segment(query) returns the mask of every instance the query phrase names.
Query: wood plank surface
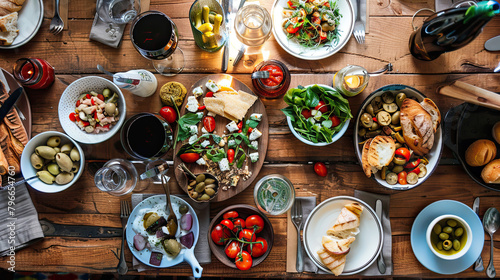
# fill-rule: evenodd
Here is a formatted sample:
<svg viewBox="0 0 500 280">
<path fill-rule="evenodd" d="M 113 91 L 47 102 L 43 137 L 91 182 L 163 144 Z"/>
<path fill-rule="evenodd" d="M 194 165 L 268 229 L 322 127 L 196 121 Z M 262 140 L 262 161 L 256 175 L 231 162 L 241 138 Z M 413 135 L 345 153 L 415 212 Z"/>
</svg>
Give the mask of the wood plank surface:
<svg viewBox="0 0 500 280">
<path fill-rule="evenodd" d="M 287 105 L 281 100 L 263 100 L 269 120 L 269 143 L 264 165 L 256 180 L 270 174 L 281 174 L 289 178 L 295 186 L 297 196 L 316 196 L 318 202 L 337 195 L 354 195 L 354 189 L 391 195 L 392 259 L 394 266 L 393 277 L 430 278 L 485 278 L 484 273 L 476 273 L 470 268 L 459 274 L 448 276 L 436 274 L 423 267 L 414 256 L 410 244 L 410 233 L 413 222 L 420 211 L 432 202 L 444 199 L 456 200 L 471 206 L 475 197 L 481 197 L 480 218 L 489 207 L 499 207 L 500 193 L 483 188 L 470 179 L 448 148 L 444 148 L 439 166 L 429 179 L 417 188 L 404 192 L 385 189 L 372 180 L 365 177 L 354 152 L 352 123 L 344 136 L 334 144 L 320 148 L 305 145 L 292 135 L 280 110 Z M 500 52 L 486 52 L 483 46 L 486 40 L 497 35 L 500 28 L 500 16 L 493 19 L 473 42 L 460 50 L 444 55 L 432 62 L 416 61 L 408 51 L 408 39 L 412 31 L 411 20 L 413 13 L 422 8 L 434 8 L 434 0 L 368 0 L 370 12 L 370 32 L 367 36 L 365 45 L 360 45 L 352 38 L 340 52 L 327 59 L 319 61 L 304 61 L 291 56 L 281 49 L 273 37 L 257 53 L 245 55 L 237 67 L 230 66 L 228 72 L 251 88 L 250 74 L 256 65 L 265 59 L 273 58 L 284 62 L 292 72 L 291 87 L 318 83 L 332 85 L 333 74 L 348 64 L 358 64 L 373 72 L 390 62 L 394 67 L 393 73 L 371 78 L 368 86 L 362 94 L 349 99 L 352 112 L 356 115 L 363 100 L 376 89 L 387 84 L 404 84 L 414 87 L 435 101 L 443 115 L 451 108 L 463 102 L 435 93 L 439 87 L 460 80 L 496 92 L 500 92 L 500 75 L 492 73 L 500 58 Z M 30 189 L 30 194 L 44 226 L 55 228 L 41 241 L 16 253 L 16 271 L 113 273 L 117 264 L 121 235 L 119 208 L 120 198 L 102 193 L 94 186 L 92 170 L 110 158 L 128 158 L 121 146 L 119 135 L 115 135 L 105 143 L 97 145 L 82 145 L 87 159 L 86 169 L 78 182 L 66 191 L 55 194 L 44 194 Z M 67 30 L 56 36 L 48 32 L 50 18 L 45 18 L 41 29 L 31 42 L 17 49 L 0 51 L 0 67 L 10 70 L 19 57 L 38 57 L 48 60 L 56 69 L 56 82 L 47 90 L 27 90 L 32 105 L 33 125 L 33 136 L 48 130 L 62 131 L 57 115 L 59 97 L 67 86 L 78 78 L 91 75 L 104 76 L 95 69 L 97 63 L 114 72 L 143 68 L 152 70 L 149 61 L 141 57 L 131 44 L 128 26 L 120 46 L 116 49 L 89 40 L 89 34 L 95 12 L 95 0 L 69 1 Z M 182 74 L 172 77 L 156 76 L 160 86 L 169 81 L 179 81 L 189 88 L 198 80 L 208 74 L 220 72 L 222 52 L 212 53 L 203 52 L 195 45 L 187 16 L 192 0 L 152 0 L 150 9 L 162 11 L 173 18 L 179 29 L 180 47 L 184 51 L 186 66 Z M 285 270 L 286 256 L 286 215 L 269 216 L 274 228 L 274 246 L 266 261 L 246 272 L 229 269 L 212 256 L 212 263 L 204 266 L 203 276 L 242 278 L 258 277 L 331 279 L 330 275 L 302 274 L 287 274 Z M 152 97 L 142 98 L 123 90 L 127 103 L 127 118 L 139 112 L 158 112 L 162 106 L 158 96 L 159 88 Z M 152 275 L 189 276 L 193 273 L 188 266 L 142 272 L 132 271 L 132 253 L 126 248 L 126 258 L 130 275 Z M 224 208 L 235 203 L 254 205 L 253 184 L 231 200 L 211 204 L 210 214 L 212 218 Z M 161 186 L 143 181 L 135 192 L 148 193 L 163 193 Z M 313 171 L 312 162 L 327 162 L 328 177 L 319 177 Z M 500 235 L 494 237 L 495 266 L 500 268 Z M 489 261 L 489 237 L 485 237 L 485 245 L 481 254 L 486 265 Z M 421 24 L 427 13 L 417 15 L 415 25 Z M 259 1 L 270 11 L 273 1 Z M 6 258 L 0 258 L 0 268 L 7 268 Z M 172 193 L 184 193 L 178 186 Z M 358 274 L 345 278 L 359 278 Z"/>
</svg>

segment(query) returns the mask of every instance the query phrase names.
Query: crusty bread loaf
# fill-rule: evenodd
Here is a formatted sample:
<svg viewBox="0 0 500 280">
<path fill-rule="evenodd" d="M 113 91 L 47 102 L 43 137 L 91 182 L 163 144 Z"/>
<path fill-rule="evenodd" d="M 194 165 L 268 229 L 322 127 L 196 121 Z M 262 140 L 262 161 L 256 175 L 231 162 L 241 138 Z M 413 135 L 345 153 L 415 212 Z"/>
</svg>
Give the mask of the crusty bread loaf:
<svg viewBox="0 0 500 280">
<path fill-rule="evenodd" d="M 368 155 L 370 144 L 372 140 L 372 138 L 368 139 L 367 139 L 364 144 L 362 150 L 362 167 L 365 174 L 368 178 L 370 178 L 372 174 L 372 167 L 368 162 Z"/>
<path fill-rule="evenodd" d="M 318 251 L 317 252 L 317 253 L 323 264 L 336 276 L 340 275 L 343 271 L 345 266 L 346 254 L 337 255 L 329 254 L 326 250 L 322 249 Z"/>
<path fill-rule="evenodd" d="M 495 124 L 492 129 L 492 135 L 495 140 L 499 145 L 500 143 L 500 121 L 496 123 Z"/>
<path fill-rule="evenodd" d="M 420 104 L 430 115 L 433 123 L 433 130 L 435 134 L 436 132 L 438 127 L 439 127 L 441 120 L 441 115 L 439 109 L 435 103 L 430 99 L 429 98 L 425 98 Z"/>
<path fill-rule="evenodd" d="M 17 11 L 21 10 L 23 3 L 24 5 L 25 0 L 0 0 L 0 16 L 4 16 L 14 12 L 19 12 Z"/>
<path fill-rule="evenodd" d="M 496 157 L 497 151 L 496 145 L 493 141 L 485 139 L 480 139 L 472 143 L 467 149 L 465 153 L 465 159 L 468 165 L 473 166 L 484 166 Z"/>
<path fill-rule="evenodd" d="M 382 169 L 385 166 L 389 165 L 393 158 L 395 151 L 395 142 L 393 138 L 389 136 L 379 136 L 374 137 L 369 146 L 369 149 L 367 157 L 368 161 L 368 164 L 378 169 Z"/>
<path fill-rule="evenodd" d="M 19 13 L 15 12 L 8 15 L 0 17 L 0 45 L 11 45 L 16 37 L 18 36 L 19 31 L 17 25 L 18 14 Z"/>
<path fill-rule="evenodd" d="M 434 124 L 431 115 L 416 101 L 407 97 L 402 104 L 400 114 L 400 120 L 403 132 L 403 134 L 406 144 L 418 155 L 423 156 L 428 153 L 432 149 L 434 142 Z"/>
<path fill-rule="evenodd" d="M 492 184 L 500 184 L 500 159 L 495 159 L 486 165 L 483 169 L 481 173 L 481 176 L 483 180 L 487 183 Z"/>
</svg>

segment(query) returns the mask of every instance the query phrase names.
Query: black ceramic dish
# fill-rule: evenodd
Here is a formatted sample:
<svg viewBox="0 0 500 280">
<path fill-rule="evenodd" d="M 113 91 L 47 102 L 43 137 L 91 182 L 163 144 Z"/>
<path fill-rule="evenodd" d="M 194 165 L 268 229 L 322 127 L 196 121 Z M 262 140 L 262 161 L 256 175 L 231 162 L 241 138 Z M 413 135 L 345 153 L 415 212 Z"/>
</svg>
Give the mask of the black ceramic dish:
<svg viewBox="0 0 500 280">
<path fill-rule="evenodd" d="M 495 110 L 468 103 L 465 103 L 450 109 L 446 114 L 443 124 L 444 130 L 444 144 L 453 151 L 454 155 L 460 162 L 467 173 L 475 182 L 484 187 L 496 191 L 500 191 L 500 184 L 486 184 L 481 177 L 481 172 L 484 166 L 478 167 L 473 167 L 468 165 L 465 160 L 465 153 L 468 147 L 475 141 L 481 139 L 488 139 L 492 141 L 496 144 L 498 151 L 500 147 L 495 141 L 492 135 L 492 129 L 494 124 L 500 120 L 500 113 Z"/>
</svg>

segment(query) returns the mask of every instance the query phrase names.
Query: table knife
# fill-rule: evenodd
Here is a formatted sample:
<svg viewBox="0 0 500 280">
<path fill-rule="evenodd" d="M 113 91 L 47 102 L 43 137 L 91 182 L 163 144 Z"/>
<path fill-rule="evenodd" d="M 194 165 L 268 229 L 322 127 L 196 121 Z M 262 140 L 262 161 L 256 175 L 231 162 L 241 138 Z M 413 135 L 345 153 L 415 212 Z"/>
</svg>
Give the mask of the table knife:
<svg viewBox="0 0 500 280">
<path fill-rule="evenodd" d="M 23 92 L 23 87 L 19 87 L 11 94 L 10 95 L 0 108 L 0 122 L 3 121 L 4 118 L 13 107 L 16 102 L 19 98 Z"/>
<path fill-rule="evenodd" d="M 222 72 L 226 72 L 228 67 L 229 58 L 230 38 L 230 33 L 228 32 L 227 38 L 223 53 L 222 62 L 222 66 L 221 68 Z M 230 25 L 229 19 L 230 15 L 229 8 L 232 1 L 233 0 L 223 0 L 223 7 L 225 15 L 226 27 L 226 28 Z"/>
<path fill-rule="evenodd" d="M 166 163 L 160 165 L 148 170 L 140 175 L 140 179 L 142 180 L 153 177 L 158 175 L 167 169 L 168 169 L 168 164 Z"/>
<path fill-rule="evenodd" d="M 383 239 L 382 241 L 382 249 L 380 252 L 380 254 L 377 260 L 377 263 L 378 269 L 381 274 L 385 274 L 386 270 L 386 265 L 384 260 L 383 251 Z M 378 217 L 381 223 L 383 222 L 382 216 L 382 204 L 381 200 L 378 199 L 376 202 L 376 206 L 375 208 L 376 214 Z"/>
<path fill-rule="evenodd" d="M 485 49 L 489 51 L 500 51 L 500 35 L 497 36 L 492 38 L 486 41 L 484 45 Z"/>
<path fill-rule="evenodd" d="M 474 264 L 474 270 L 478 272 L 480 272 L 484 270 L 483 261 L 481 255 L 480 255 Z M 478 197 L 477 196 L 473 203 L 473 210 L 478 216 L 479 214 L 479 210 L 480 198 Z"/>
</svg>

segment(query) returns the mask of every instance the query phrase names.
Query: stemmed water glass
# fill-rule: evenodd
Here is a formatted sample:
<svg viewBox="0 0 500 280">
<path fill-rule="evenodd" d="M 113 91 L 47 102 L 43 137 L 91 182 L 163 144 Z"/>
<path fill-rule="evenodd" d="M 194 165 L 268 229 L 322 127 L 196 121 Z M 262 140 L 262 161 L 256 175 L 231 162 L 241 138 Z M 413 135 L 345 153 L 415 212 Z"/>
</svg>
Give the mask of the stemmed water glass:
<svg viewBox="0 0 500 280">
<path fill-rule="evenodd" d="M 130 36 L 133 44 L 137 51 L 144 57 L 152 61 L 153 66 L 159 74 L 166 76 L 172 76 L 181 72 L 185 65 L 183 52 L 178 46 L 178 38 L 176 25 L 168 16 L 161 12 L 157 11 L 148 11 L 138 15 L 132 23 L 130 31 Z"/>
<path fill-rule="evenodd" d="M 272 28 L 272 19 L 268 11 L 263 7 L 257 4 L 249 4 L 240 9 L 237 13 L 234 21 L 234 25 L 236 36 L 241 43 L 249 47 L 258 47 L 264 44 L 271 34 Z"/>
</svg>

